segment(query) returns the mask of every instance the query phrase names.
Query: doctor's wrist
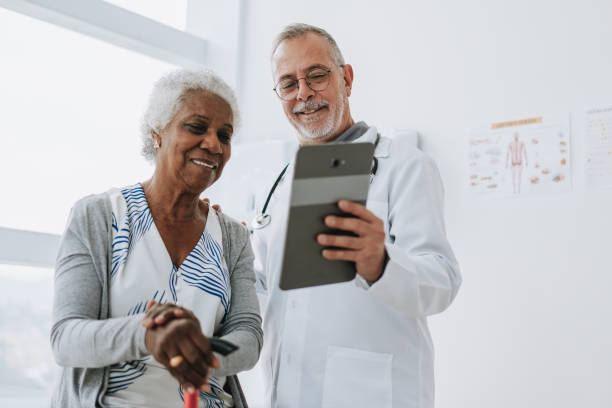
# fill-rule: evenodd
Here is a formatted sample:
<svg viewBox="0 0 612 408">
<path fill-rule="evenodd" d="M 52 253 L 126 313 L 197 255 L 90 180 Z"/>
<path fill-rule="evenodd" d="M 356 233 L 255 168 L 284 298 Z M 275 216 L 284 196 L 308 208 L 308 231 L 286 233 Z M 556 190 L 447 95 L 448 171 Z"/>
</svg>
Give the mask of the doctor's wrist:
<svg viewBox="0 0 612 408">
<path fill-rule="evenodd" d="M 370 287 L 375 283 L 381 279 L 384 274 L 389 258 L 386 248 L 385 249 L 384 254 L 384 258 L 381 269 L 380 273 L 376 279 L 372 280 L 371 280 L 364 278 L 364 280 Z"/>
</svg>

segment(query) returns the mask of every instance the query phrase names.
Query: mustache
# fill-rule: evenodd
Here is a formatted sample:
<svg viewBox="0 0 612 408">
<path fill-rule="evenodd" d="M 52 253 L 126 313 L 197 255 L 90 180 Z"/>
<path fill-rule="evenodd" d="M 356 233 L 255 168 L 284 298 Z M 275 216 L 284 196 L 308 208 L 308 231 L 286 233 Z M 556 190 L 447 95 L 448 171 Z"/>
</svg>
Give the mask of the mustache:
<svg viewBox="0 0 612 408">
<path fill-rule="evenodd" d="M 309 101 L 305 102 L 301 102 L 299 103 L 293 108 L 292 113 L 296 114 L 299 113 L 309 110 L 318 109 L 324 107 L 328 107 L 330 102 L 323 100 L 322 101 L 316 102 Z"/>
</svg>

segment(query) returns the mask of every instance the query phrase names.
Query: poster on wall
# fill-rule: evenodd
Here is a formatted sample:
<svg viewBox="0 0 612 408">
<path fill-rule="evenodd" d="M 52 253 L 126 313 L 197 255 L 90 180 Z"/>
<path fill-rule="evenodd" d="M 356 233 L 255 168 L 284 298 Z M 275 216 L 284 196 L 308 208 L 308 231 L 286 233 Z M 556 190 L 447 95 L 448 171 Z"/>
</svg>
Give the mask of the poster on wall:
<svg viewBox="0 0 612 408">
<path fill-rule="evenodd" d="M 467 183 L 468 189 L 472 194 L 492 197 L 516 197 L 537 194 L 553 194 L 571 191 L 569 115 L 544 115 L 487 124 L 472 131 L 469 136 L 467 157 L 468 177 Z"/>
<path fill-rule="evenodd" d="M 612 107 L 607 108 L 590 109 L 586 111 L 585 119 L 585 144 L 586 166 L 585 177 L 586 175 L 586 185 L 589 190 L 594 190 L 608 188 L 612 188 Z"/>
</svg>

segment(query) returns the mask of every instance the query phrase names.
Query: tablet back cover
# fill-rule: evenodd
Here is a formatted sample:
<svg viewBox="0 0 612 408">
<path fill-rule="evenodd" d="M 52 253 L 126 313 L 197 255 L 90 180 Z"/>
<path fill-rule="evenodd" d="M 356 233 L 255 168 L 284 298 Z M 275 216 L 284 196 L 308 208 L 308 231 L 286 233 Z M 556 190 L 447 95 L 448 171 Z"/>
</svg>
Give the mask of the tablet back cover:
<svg viewBox="0 0 612 408">
<path fill-rule="evenodd" d="M 299 149 L 296 155 L 294 177 L 292 186 L 287 230 L 283 256 L 283 263 L 279 285 L 284 290 L 336 283 L 352 280 L 356 274 L 354 262 L 347 261 L 327 260 L 322 255 L 323 248 L 316 240 L 316 236 L 320 233 L 347 235 L 354 235 L 349 232 L 330 229 L 324 225 L 324 217 L 328 215 L 351 216 L 338 210 L 337 203 L 341 198 L 365 204 L 369 187 L 374 145 L 370 143 L 347 143 L 303 146 Z"/>
</svg>

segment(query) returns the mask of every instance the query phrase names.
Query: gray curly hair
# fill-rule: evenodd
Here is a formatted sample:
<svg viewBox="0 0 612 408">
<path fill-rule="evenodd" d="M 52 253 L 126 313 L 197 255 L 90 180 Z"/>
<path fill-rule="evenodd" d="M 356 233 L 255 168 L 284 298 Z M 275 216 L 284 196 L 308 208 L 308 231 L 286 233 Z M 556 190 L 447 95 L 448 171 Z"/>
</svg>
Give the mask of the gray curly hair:
<svg viewBox="0 0 612 408">
<path fill-rule="evenodd" d="M 237 101 L 233 90 L 217 75 L 212 71 L 208 69 L 191 70 L 187 69 L 177 69 L 166 74 L 156 81 L 148 101 L 147 107 L 141 121 L 140 134 L 142 141 L 142 154 L 150 163 L 155 163 L 156 153 L 153 142 L 152 132 L 159 134 L 170 122 L 179 109 L 186 93 L 195 90 L 201 90 L 218 96 L 228 103 L 232 111 L 234 130 L 240 126 L 240 116 Z"/>
</svg>

